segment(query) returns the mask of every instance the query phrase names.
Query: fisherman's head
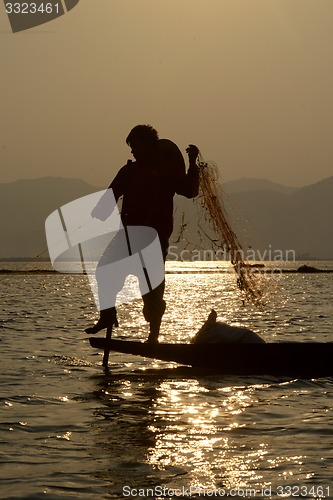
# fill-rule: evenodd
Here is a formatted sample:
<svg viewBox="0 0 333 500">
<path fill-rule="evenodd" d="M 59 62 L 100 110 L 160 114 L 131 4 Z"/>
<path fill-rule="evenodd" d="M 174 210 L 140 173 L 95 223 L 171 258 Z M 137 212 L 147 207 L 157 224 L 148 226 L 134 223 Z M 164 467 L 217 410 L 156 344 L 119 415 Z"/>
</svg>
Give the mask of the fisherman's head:
<svg viewBox="0 0 333 500">
<path fill-rule="evenodd" d="M 158 139 L 159 139 L 157 131 L 149 125 L 138 125 L 133 128 L 126 139 L 126 143 L 130 146 L 132 154 L 136 160 L 146 160 L 152 158 L 156 154 L 157 150 Z"/>
</svg>

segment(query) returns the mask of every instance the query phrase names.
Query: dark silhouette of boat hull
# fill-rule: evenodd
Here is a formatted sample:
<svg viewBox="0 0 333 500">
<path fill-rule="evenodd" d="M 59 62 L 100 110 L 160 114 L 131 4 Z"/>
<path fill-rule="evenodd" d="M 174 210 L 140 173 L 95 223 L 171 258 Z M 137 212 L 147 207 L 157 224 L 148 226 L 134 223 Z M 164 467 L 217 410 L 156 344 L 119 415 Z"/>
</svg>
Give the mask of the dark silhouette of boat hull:
<svg viewBox="0 0 333 500">
<path fill-rule="evenodd" d="M 207 371 L 227 375 L 240 375 L 244 376 L 259 375 L 285 376 L 299 378 L 315 378 L 333 376 L 333 343 L 309 343 L 297 342 L 254 344 L 208 344 L 151 344 L 140 342 L 124 341 L 112 339 L 108 341 L 104 338 L 92 337 L 90 341 L 91 346 L 103 350 L 108 350 L 181 364 L 203 369 Z"/>
</svg>

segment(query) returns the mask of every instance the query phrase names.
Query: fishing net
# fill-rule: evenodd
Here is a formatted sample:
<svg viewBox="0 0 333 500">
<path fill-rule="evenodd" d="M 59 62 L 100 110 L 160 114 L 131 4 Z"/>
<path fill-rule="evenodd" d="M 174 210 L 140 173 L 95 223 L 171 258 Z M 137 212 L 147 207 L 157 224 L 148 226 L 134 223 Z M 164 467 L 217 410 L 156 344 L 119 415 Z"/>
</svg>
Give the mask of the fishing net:
<svg viewBox="0 0 333 500">
<path fill-rule="evenodd" d="M 266 286 L 258 269 L 244 260 L 245 253 L 241 244 L 229 221 L 223 201 L 222 190 L 218 181 L 218 169 L 216 163 L 209 161 L 205 161 L 200 153 L 196 162 L 199 168 L 199 196 L 194 200 L 195 214 L 190 215 L 196 219 L 196 234 L 197 240 L 196 245 L 203 245 L 209 243 L 214 249 L 230 261 L 233 268 L 237 276 L 237 285 L 244 299 L 245 300 L 259 307 L 263 307 Z M 183 211 L 179 225 L 179 230 L 175 243 L 183 242 L 183 248 L 190 248 L 193 243 L 188 236 L 189 217 L 186 217 L 185 211 Z M 193 241 L 193 230 L 191 233 Z"/>
</svg>

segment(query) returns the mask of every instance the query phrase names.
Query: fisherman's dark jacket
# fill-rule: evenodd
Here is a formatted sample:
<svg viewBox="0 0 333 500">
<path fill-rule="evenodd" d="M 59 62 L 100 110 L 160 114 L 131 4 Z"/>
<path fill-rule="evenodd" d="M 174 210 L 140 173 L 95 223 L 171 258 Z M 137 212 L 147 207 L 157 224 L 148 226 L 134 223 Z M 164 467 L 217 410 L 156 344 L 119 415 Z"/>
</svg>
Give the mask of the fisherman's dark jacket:
<svg viewBox="0 0 333 500">
<path fill-rule="evenodd" d="M 176 158 L 171 159 L 163 155 L 151 162 L 141 163 L 137 161 L 128 163 L 121 168 L 109 187 L 112 188 L 116 201 L 122 196 L 123 198 L 121 214 L 123 225 L 138 225 L 149 226 L 155 229 L 158 233 L 163 250 L 167 248 L 169 238 L 173 229 L 173 198 L 176 193 L 189 198 L 197 196 L 199 185 L 199 175 L 197 166 L 190 167 L 187 173 L 181 152 Z"/>
</svg>

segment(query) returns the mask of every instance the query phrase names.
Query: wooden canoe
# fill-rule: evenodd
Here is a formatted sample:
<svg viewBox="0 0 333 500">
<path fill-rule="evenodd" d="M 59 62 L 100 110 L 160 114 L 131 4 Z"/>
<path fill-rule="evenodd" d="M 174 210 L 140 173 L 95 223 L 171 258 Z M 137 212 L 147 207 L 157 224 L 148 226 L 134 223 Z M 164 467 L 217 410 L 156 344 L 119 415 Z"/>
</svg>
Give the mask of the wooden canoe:
<svg viewBox="0 0 333 500">
<path fill-rule="evenodd" d="M 333 376 L 333 343 L 297 342 L 254 344 L 180 344 L 169 344 L 165 343 L 151 344 L 140 342 L 126 341 L 96 337 L 91 337 L 89 340 L 92 347 L 103 350 L 107 350 L 161 360 L 190 366 L 225 375 L 261 375 L 284 376 L 299 378 L 313 378 Z"/>
</svg>

